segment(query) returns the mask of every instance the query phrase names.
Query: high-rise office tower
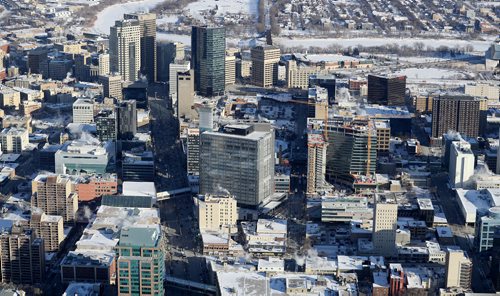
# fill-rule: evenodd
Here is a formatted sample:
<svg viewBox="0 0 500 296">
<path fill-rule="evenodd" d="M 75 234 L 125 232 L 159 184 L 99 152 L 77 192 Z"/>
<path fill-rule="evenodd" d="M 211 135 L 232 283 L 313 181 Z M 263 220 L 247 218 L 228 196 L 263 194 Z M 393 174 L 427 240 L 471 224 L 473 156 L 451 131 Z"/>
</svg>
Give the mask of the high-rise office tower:
<svg viewBox="0 0 500 296">
<path fill-rule="evenodd" d="M 445 276 L 447 288 L 459 288 L 470 289 L 471 285 L 472 271 L 472 261 L 467 257 L 465 252 L 457 247 L 448 247 L 446 255 L 446 276 Z"/>
<path fill-rule="evenodd" d="M 190 70 L 184 73 L 180 72 L 177 75 L 177 117 L 184 117 L 194 119 L 197 114 L 194 108 L 193 108 L 195 92 L 194 91 L 194 74 L 193 70 Z"/>
<path fill-rule="evenodd" d="M 486 99 L 475 98 L 470 96 L 459 95 L 455 96 L 445 95 L 433 98 L 432 117 L 432 138 L 440 138 L 444 134 L 450 131 L 459 132 L 461 135 L 469 137 L 475 137 L 479 136 L 482 110 L 485 110 Z"/>
<path fill-rule="evenodd" d="M 122 76 L 120 75 L 116 75 L 113 74 L 109 75 L 103 75 L 99 76 L 98 80 L 101 85 L 102 85 L 103 89 L 103 95 L 104 97 L 113 98 L 120 100 L 123 98 L 122 89 Z"/>
<path fill-rule="evenodd" d="M 133 19 L 139 21 L 140 31 L 140 37 L 141 65 L 140 70 L 143 75 L 146 75 L 148 82 L 152 83 L 156 81 L 156 66 L 157 59 L 156 36 L 156 14 L 152 13 L 135 13 L 131 14 L 125 14 L 124 17 L 126 19 Z"/>
<path fill-rule="evenodd" d="M 328 127 L 328 140 L 329 144 L 327 150 L 327 174 L 328 178 L 333 178 L 342 180 L 344 178 L 350 179 L 350 175 L 370 175 L 375 174 L 377 158 L 377 139 L 376 130 L 371 120 L 336 117 L 336 118 L 329 120 Z"/>
<path fill-rule="evenodd" d="M 45 271 L 45 253 L 43 239 L 36 238 L 35 234 L 31 229 L 27 229 L 22 226 L 14 225 L 9 225 L 0 235 L 0 274 L 2 283 L 26 284 L 29 285 L 42 283 Z"/>
<path fill-rule="evenodd" d="M 131 19 L 127 20 L 120 20 L 116 21 L 114 26 L 110 28 L 109 46 L 110 60 L 110 68 L 111 72 L 118 72 L 124 81 L 133 81 L 138 80 L 141 68 L 141 27 L 139 21 Z"/>
<path fill-rule="evenodd" d="M 149 227 L 128 227 L 121 230 L 119 242 L 116 247 L 117 255 L 117 275 L 118 295 L 164 295 L 164 284 L 163 284 L 165 272 L 164 252 L 162 248 L 162 235 L 159 226 L 153 226 Z"/>
<path fill-rule="evenodd" d="M 124 100 L 119 103 L 116 109 L 118 120 L 118 139 L 123 140 L 128 140 L 132 139 L 137 132 L 137 115 L 136 100 Z"/>
<path fill-rule="evenodd" d="M 392 106 L 404 106 L 405 104 L 406 80 L 406 76 L 386 76 L 368 75 L 368 103 L 375 104 L 387 105 Z"/>
<path fill-rule="evenodd" d="M 278 64 L 281 55 L 280 48 L 275 46 L 258 46 L 251 49 L 251 53 L 252 67 L 251 71 L 252 73 L 252 80 L 253 84 L 263 87 L 269 87 L 276 84 L 278 80 Z"/>
<path fill-rule="evenodd" d="M 32 191 L 31 206 L 41 209 L 45 213 L 49 215 L 58 215 L 63 217 L 64 223 L 74 223 L 75 219 L 75 215 L 78 209 L 78 195 L 74 192 L 72 190 L 71 180 L 67 177 L 62 175 L 38 175 L 32 182 Z"/>
<path fill-rule="evenodd" d="M 74 56 L 74 77 L 80 81 L 90 81 L 90 69 L 89 64 L 90 66 L 92 58 L 89 52 L 83 52 L 82 53 L 76 54 Z"/>
<path fill-rule="evenodd" d="M 37 236 L 43 239 L 44 243 L 44 247 L 46 252 L 58 252 L 60 245 L 64 239 L 64 229 L 63 220 L 62 216 L 54 215 L 47 215 L 40 211 L 32 211 L 30 222 L 30 227 L 35 231 Z"/>
<path fill-rule="evenodd" d="M 195 90 L 204 96 L 210 96 L 223 95 L 225 90 L 225 28 L 221 27 L 217 28 L 204 26 L 193 26 L 191 37 L 191 67 L 195 73 Z"/>
<path fill-rule="evenodd" d="M 104 109 L 99 112 L 95 118 L 96 127 L 98 139 L 103 142 L 106 141 L 116 141 L 118 134 L 117 113 L 112 110 L 108 109 Z"/>
<path fill-rule="evenodd" d="M 200 133 L 199 129 L 195 128 L 189 128 L 187 136 L 187 171 L 188 175 L 198 176 L 200 171 L 199 167 L 200 147 Z"/>
<path fill-rule="evenodd" d="M 184 52 L 185 48 L 184 44 L 177 42 L 158 42 L 157 47 L 157 80 L 163 82 L 169 82 L 169 64 L 184 60 L 185 56 Z"/>
<path fill-rule="evenodd" d="M 373 229 L 372 240 L 375 253 L 378 255 L 386 256 L 390 257 L 396 254 L 396 241 L 397 219 L 398 206 L 395 200 L 390 200 L 383 196 L 377 196 L 376 198 L 374 212 Z"/>
<path fill-rule="evenodd" d="M 179 72 L 185 73 L 185 72 L 189 71 L 190 67 L 190 63 L 186 61 L 180 61 L 182 62 L 175 63 L 171 63 L 169 66 L 169 75 L 168 73 L 169 79 L 169 94 L 172 98 L 172 104 L 175 104 L 177 97 L 176 93 L 177 91 L 177 76 Z"/>
<path fill-rule="evenodd" d="M 326 166 L 327 144 L 322 134 L 314 134 L 310 133 L 308 136 L 308 148 L 307 171 L 307 194 L 314 194 L 324 186 L 326 182 L 325 179 L 326 170 Z"/>
<path fill-rule="evenodd" d="M 43 68 L 47 67 L 48 59 L 48 53 L 47 49 L 43 48 L 37 48 L 30 51 L 29 50 L 27 63 L 28 65 L 28 70 L 31 74 L 32 73 L 42 74 Z"/>
<path fill-rule="evenodd" d="M 243 125 L 228 125 L 224 127 L 224 132 L 203 132 L 200 137 L 200 194 L 217 194 L 226 190 L 236 197 L 239 205 L 256 206 L 274 193 L 274 133 L 269 126 L 265 128 L 241 124 Z"/>
</svg>

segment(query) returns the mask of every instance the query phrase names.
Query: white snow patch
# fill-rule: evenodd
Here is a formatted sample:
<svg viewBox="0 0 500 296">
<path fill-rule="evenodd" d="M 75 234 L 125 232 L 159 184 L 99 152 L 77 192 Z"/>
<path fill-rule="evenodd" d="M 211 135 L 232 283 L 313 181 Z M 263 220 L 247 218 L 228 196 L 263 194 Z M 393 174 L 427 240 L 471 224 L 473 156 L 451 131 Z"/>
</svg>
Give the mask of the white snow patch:
<svg viewBox="0 0 500 296">
<path fill-rule="evenodd" d="M 328 48 L 329 46 L 336 45 L 344 47 L 355 47 L 361 45 L 365 47 L 380 46 L 393 44 L 413 46 L 417 42 L 422 42 L 426 47 L 429 46 L 435 48 L 442 46 L 446 46 L 450 47 L 472 45 L 475 51 L 485 51 L 491 46 L 491 41 L 473 40 L 468 41 L 457 39 L 429 39 L 407 38 L 329 38 L 296 38 L 292 39 L 288 38 L 279 37 L 273 38 L 275 42 L 285 47 L 294 47 L 303 46 L 304 48 L 313 47 Z"/>
<path fill-rule="evenodd" d="M 464 73 L 458 71 L 445 69 L 433 68 L 409 68 L 398 71 L 396 74 L 401 75 L 406 75 L 408 79 L 451 79 L 449 78 L 458 79 L 462 79 L 466 77 Z"/>
<path fill-rule="evenodd" d="M 240 14 L 253 15 L 257 16 L 258 12 L 257 11 L 258 1 L 254 0 L 200 0 L 189 4 L 186 8 L 191 16 L 199 20 L 204 20 L 202 13 L 217 8 L 216 16 L 222 16 L 226 14 Z"/>
<path fill-rule="evenodd" d="M 109 34 L 110 27 L 114 25 L 115 21 L 123 18 L 123 14 L 128 13 L 142 12 L 146 12 L 153 8 L 157 5 L 164 2 L 166 0 L 143 0 L 141 1 L 137 1 L 125 3 L 121 3 L 109 6 L 102 11 L 98 13 L 96 21 L 94 23 L 92 28 L 94 32 L 99 33 Z"/>
</svg>

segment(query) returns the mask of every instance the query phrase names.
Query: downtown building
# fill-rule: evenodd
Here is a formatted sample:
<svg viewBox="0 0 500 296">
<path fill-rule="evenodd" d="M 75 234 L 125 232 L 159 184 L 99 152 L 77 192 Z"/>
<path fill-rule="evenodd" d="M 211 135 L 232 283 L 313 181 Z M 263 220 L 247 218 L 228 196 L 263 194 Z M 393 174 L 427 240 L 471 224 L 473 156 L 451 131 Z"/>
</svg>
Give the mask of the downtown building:
<svg viewBox="0 0 500 296">
<path fill-rule="evenodd" d="M 433 98 L 432 117 L 432 138 L 441 138 L 445 134 L 451 131 L 459 132 L 461 135 L 474 138 L 479 136 L 481 127 L 481 122 L 483 119 L 483 112 L 487 107 L 486 99 L 481 99 L 469 96 L 461 95 L 445 95 Z"/>
<path fill-rule="evenodd" d="M 165 42 L 159 41 L 157 44 L 157 80 L 161 82 L 168 82 L 170 70 L 169 69 L 169 65 L 176 62 L 184 60 L 185 56 L 184 51 L 185 49 L 184 44 L 176 42 Z"/>
<path fill-rule="evenodd" d="M 123 81 L 128 81 L 132 82 L 138 80 L 141 68 L 141 27 L 139 21 L 132 19 L 126 20 L 119 20 L 115 22 L 115 25 L 110 28 L 109 46 L 110 58 L 110 68 L 111 72 L 118 72 L 121 76 Z"/>
<path fill-rule="evenodd" d="M 118 295 L 164 295 L 164 281 L 165 271 L 164 252 L 162 244 L 162 233 L 159 225 L 153 225 L 151 226 L 138 226 L 123 228 L 120 233 L 119 241 L 116 247 L 117 277 Z"/>
<path fill-rule="evenodd" d="M 140 72 L 147 77 L 149 83 L 157 82 L 157 58 L 156 35 L 156 14 L 152 13 L 134 13 L 132 14 L 125 14 L 124 17 L 125 20 L 137 20 L 139 24 L 140 30 L 140 53 L 141 51 L 140 60 Z"/>
<path fill-rule="evenodd" d="M 107 146 L 105 144 L 82 140 L 74 140 L 72 141 L 66 141 L 58 151 L 54 154 L 55 172 L 57 174 L 69 174 L 73 175 L 86 174 L 103 174 L 107 172 L 108 165 L 111 155 L 107 150 Z"/>
<path fill-rule="evenodd" d="M 316 134 L 308 133 L 308 141 L 307 176 L 307 188 L 306 193 L 309 195 L 315 195 L 317 192 L 325 187 L 326 183 L 325 177 L 326 173 L 327 151 L 327 143 L 324 138 L 322 134 Z"/>
<path fill-rule="evenodd" d="M 274 133 L 269 126 L 261 127 L 242 124 L 238 125 L 226 125 L 223 132 L 203 132 L 200 137 L 200 194 L 217 194 L 227 191 L 236 198 L 239 205 L 255 207 L 274 194 Z"/>
<path fill-rule="evenodd" d="M 58 215 L 46 215 L 44 212 L 32 210 L 30 222 L 30 226 L 33 231 L 35 231 L 37 237 L 42 238 L 44 242 L 44 248 L 46 252 L 55 252 L 59 251 L 59 248 L 64 239 L 64 228 L 63 217 Z"/>
<path fill-rule="evenodd" d="M 373 227 L 372 240 L 375 254 L 388 257 L 395 256 L 396 254 L 396 236 L 397 224 L 398 206 L 397 201 L 381 195 L 376 197 L 374 212 Z"/>
<path fill-rule="evenodd" d="M 404 106 L 405 104 L 406 80 L 406 76 L 388 76 L 368 75 L 368 103 L 372 104 L 376 104 L 394 106 Z"/>
<path fill-rule="evenodd" d="M 76 192 L 73 192 L 73 184 L 69 177 L 61 175 L 38 175 L 32 182 L 32 191 L 31 206 L 38 208 L 46 214 L 49 215 L 58 215 L 63 217 L 63 222 L 71 224 L 75 222 L 76 214 L 78 207 L 78 196 Z"/>
<path fill-rule="evenodd" d="M 361 119 L 336 117 L 329 120 L 327 131 L 328 138 L 327 159 L 326 171 L 327 179 L 334 179 L 352 184 L 353 180 L 353 175 L 360 175 L 371 176 L 376 172 L 377 156 L 377 137 L 376 130 L 372 121 L 367 119 Z"/>
<path fill-rule="evenodd" d="M 11 220 L 2 220 L 2 231 L 0 234 L 0 275 L 2 283 L 8 283 L 30 285 L 43 283 L 45 271 L 45 256 L 44 243 L 42 238 L 37 238 L 35 234 L 32 230 L 19 225 L 13 225 Z"/>
<path fill-rule="evenodd" d="M 29 135 L 28 130 L 23 128 L 9 127 L 10 128 L 5 128 L 0 132 L 0 136 L 1 152 L 6 153 L 15 153 L 20 154 L 26 148 L 29 143 Z"/>
<path fill-rule="evenodd" d="M 276 84 L 278 80 L 278 64 L 280 60 L 281 54 L 280 48 L 275 46 L 257 46 L 251 49 L 251 55 L 252 67 L 251 71 L 252 75 L 252 84 L 263 87 L 270 87 Z"/>
<path fill-rule="evenodd" d="M 225 90 L 225 28 L 221 27 L 193 26 L 191 36 L 191 66 L 194 70 L 195 84 L 195 88 L 198 93 L 203 96 L 212 96 L 223 95 Z"/>
</svg>

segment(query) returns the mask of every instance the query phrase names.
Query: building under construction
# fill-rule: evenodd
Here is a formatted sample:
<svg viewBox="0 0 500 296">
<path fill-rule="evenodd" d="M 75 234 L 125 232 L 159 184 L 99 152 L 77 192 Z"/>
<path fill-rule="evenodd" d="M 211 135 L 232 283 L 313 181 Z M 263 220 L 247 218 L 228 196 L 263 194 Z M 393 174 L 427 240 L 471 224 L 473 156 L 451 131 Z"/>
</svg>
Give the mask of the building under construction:
<svg viewBox="0 0 500 296">
<path fill-rule="evenodd" d="M 375 174 L 377 158 L 377 132 L 372 120 L 365 118 L 339 117 L 334 117 L 328 120 L 327 133 L 328 138 L 327 159 L 326 172 L 328 181 L 333 182 L 340 182 L 352 184 L 353 180 L 353 175 L 370 175 Z"/>
</svg>

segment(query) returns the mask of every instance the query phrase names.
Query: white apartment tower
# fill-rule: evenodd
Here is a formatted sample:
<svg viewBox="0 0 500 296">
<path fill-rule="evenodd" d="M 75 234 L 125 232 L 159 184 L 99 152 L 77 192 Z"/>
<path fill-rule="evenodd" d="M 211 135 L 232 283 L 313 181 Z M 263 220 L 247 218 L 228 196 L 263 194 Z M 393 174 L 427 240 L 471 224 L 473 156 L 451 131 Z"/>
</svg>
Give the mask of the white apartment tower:
<svg viewBox="0 0 500 296">
<path fill-rule="evenodd" d="M 456 188 L 460 188 L 464 187 L 465 183 L 470 180 L 474 173 L 474 167 L 475 159 L 470 144 L 464 141 L 457 141 L 451 143 L 450 152 L 449 175 L 450 181 L 450 185 Z"/>
</svg>

